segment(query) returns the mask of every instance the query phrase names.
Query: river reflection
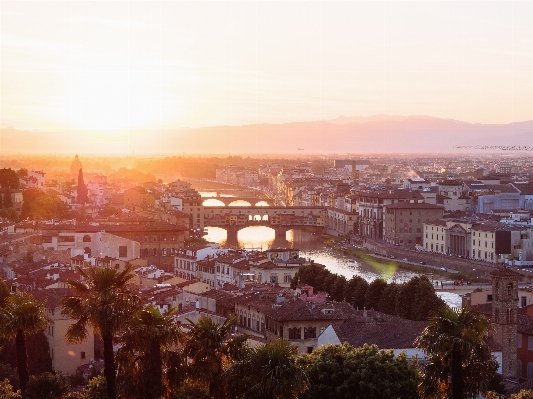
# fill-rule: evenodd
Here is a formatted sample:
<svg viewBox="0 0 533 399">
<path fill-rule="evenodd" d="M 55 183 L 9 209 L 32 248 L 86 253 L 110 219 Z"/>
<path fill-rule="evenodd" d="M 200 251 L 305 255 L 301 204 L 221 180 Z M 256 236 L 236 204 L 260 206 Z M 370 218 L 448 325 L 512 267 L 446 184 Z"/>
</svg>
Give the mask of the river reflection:
<svg viewBox="0 0 533 399">
<path fill-rule="evenodd" d="M 416 275 L 412 272 L 397 270 L 393 262 L 383 265 L 377 263 L 373 265 L 343 255 L 324 246 L 321 240 L 315 234 L 299 229 L 288 230 L 285 242 L 275 242 L 275 230 L 262 226 L 253 226 L 238 231 L 238 243 L 241 248 L 263 250 L 282 247 L 286 247 L 299 249 L 301 257 L 313 260 L 317 263 L 325 265 L 330 272 L 345 276 L 348 280 L 355 275 L 360 276 L 369 282 L 381 277 L 388 282 L 404 282 Z M 217 242 L 224 248 L 226 241 L 226 230 L 216 227 L 207 227 L 208 234 L 204 236 L 208 241 Z M 461 307 L 461 299 L 459 295 L 449 292 L 436 292 L 449 306 Z"/>
<path fill-rule="evenodd" d="M 349 258 L 324 246 L 318 237 L 307 231 L 296 229 L 288 231 L 285 242 L 275 242 L 275 233 L 273 229 L 262 226 L 253 226 L 238 231 L 238 243 L 241 248 L 265 250 L 274 247 L 286 247 L 299 249 L 301 257 L 311 259 L 318 263 L 325 265 L 327 269 L 334 273 L 344 276 L 348 279 L 357 274 L 370 282 L 377 278 L 382 278 L 389 282 L 402 282 L 408 280 L 416 274 L 410 272 L 398 271 L 392 262 L 388 265 L 370 265 L 353 258 Z M 204 237 L 209 241 L 216 242 L 223 247 L 226 243 L 226 232 L 223 228 L 207 227 L 208 234 Z"/>
</svg>

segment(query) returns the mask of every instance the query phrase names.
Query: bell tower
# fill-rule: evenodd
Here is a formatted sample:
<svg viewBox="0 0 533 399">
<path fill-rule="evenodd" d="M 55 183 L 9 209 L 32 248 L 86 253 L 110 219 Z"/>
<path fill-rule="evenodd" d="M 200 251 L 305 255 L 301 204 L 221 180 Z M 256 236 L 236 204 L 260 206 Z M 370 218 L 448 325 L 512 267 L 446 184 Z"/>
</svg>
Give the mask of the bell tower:
<svg viewBox="0 0 533 399">
<path fill-rule="evenodd" d="M 509 378 L 516 377 L 517 373 L 517 328 L 518 318 L 517 314 L 518 308 L 518 282 L 521 276 L 520 274 L 510 269 L 504 267 L 490 273 L 492 280 L 492 321 L 495 329 L 493 337 L 497 343 L 501 345 L 502 349 L 502 374 L 503 378 Z"/>
</svg>

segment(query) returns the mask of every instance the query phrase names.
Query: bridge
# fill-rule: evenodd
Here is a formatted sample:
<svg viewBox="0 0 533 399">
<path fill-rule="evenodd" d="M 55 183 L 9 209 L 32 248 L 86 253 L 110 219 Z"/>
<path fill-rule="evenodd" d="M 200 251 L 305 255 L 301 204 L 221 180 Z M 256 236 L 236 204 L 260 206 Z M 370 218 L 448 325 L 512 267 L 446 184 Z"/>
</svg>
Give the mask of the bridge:
<svg viewBox="0 0 533 399">
<path fill-rule="evenodd" d="M 222 202 L 227 206 L 236 201 L 244 201 L 248 202 L 252 206 L 256 206 L 260 202 L 266 202 L 269 206 L 274 202 L 270 198 L 263 196 L 234 196 L 230 197 L 226 196 L 221 196 L 218 193 L 217 196 L 209 197 L 202 197 L 203 201 L 210 199 L 214 199 L 218 200 Z M 212 207 L 207 207 L 210 208 Z"/>
<path fill-rule="evenodd" d="M 237 246 L 237 239 L 238 231 L 245 228 L 253 226 L 265 226 L 271 228 L 275 231 L 275 240 L 279 242 L 286 242 L 285 236 L 287 231 L 295 227 L 313 226 L 314 227 L 324 227 L 327 216 L 327 209 L 323 207 L 263 207 L 259 206 L 233 207 L 204 207 L 204 227 L 219 227 L 227 230 L 227 246 Z"/>
</svg>

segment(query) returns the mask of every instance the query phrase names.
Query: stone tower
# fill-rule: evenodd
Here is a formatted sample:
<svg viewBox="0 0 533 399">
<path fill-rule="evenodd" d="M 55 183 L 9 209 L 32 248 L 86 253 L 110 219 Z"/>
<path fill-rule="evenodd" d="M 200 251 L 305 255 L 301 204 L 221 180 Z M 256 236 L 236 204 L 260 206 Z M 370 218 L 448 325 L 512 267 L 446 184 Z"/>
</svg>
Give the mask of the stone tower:
<svg viewBox="0 0 533 399">
<path fill-rule="evenodd" d="M 75 158 L 70 167 L 70 178 L 71 180 L 75 180 L 78 176 L 80 168 L 81 170 L 82 168 L 82 164 L 79 158 L 77 153 L 75 156 Z"/>
<path fill-rule="evenodd" d="M 518 282 L 521 275 L 512 270 L 505 267 L 498 270 L 491 272 L 492 282 L 492 321 L 495 328 L 494 335 L 494 340 L 502 346 L 502 374 L 503 378 L 509 378 L 516 377 L 517 371 L 517 333 L 518 289 Z"/>
</svg>

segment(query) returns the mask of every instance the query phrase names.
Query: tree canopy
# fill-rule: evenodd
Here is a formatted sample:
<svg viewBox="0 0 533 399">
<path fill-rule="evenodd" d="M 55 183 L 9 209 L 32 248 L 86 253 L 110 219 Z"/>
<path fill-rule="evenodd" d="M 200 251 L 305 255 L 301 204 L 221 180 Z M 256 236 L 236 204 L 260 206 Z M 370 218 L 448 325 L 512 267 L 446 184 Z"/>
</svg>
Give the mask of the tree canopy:
<svg viewBox="0 0 533 399">
<path fill-rule="evenodd" d="M 330 345 L 322 347 L 309 354 L 303 355 L 298 361 L 299 365 L 305 369 L 309 379 L 310 389 L 301 396 L 302 399 L 373 399 L 392 398 L 411 399 L 418 398 L 417 389 L 418 378 L 416 369 L 409 363 L 404 353 L 395 358 L 392 350 L 384 351 L 374 345 L 370 346 L 366 345 L 360 348 L 355 348 L 347 343 L 340 345 Z"/>
</svg>

